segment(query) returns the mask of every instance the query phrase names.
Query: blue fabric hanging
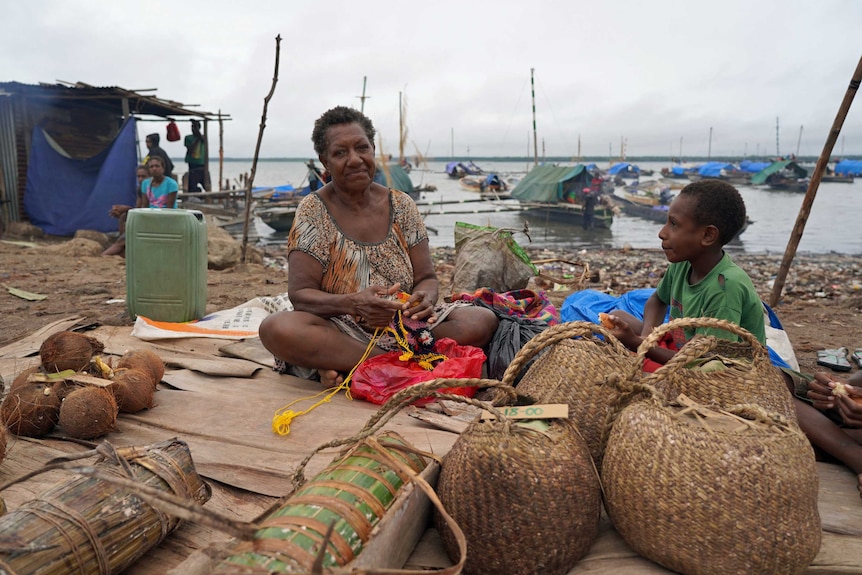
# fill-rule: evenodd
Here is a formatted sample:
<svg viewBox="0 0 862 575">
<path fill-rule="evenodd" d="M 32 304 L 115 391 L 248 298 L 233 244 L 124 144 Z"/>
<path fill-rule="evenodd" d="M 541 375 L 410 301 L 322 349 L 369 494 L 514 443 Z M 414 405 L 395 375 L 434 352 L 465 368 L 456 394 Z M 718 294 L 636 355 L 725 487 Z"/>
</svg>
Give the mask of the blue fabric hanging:
<svg viewBox="0 0 862 575">
<path fill-rule="evenodd" d="M 54 147 L 42 129 L 36 125 L 33 130 L 31 151 L 28 166 L 24 205 L 25 211 L 31 223 L 42 229 L 47 235 L 72 236 L 78 229 L 87 229 L 105 232 L 117 232 L 119 222 L 108 214 L 111 206 L 117 204 L 134 206 L 136 199 L 136 182 L 135 178 L 137 159 L 135 117 L 130 117 L 124 124 L 116 138 L 106 149 L 94 156 L 86 159 L 75 159 L 67 157 Z"/>
</svg>

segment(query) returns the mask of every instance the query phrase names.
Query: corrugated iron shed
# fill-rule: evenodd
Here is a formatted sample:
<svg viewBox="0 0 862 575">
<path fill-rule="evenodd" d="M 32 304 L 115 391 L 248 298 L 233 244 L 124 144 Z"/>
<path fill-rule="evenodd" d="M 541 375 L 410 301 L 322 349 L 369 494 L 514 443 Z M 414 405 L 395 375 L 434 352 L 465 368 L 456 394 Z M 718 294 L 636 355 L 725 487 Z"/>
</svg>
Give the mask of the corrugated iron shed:
<svg viewBox="0 0 862 575">
<path fill-rule="evenodd" d="M 131 90 L 119 87 L 97 87 L 85 83 L 27 84 L 16 82 L 0 82 L 0 218 L 6 221 L 17 221 L 24 218 L 23 200 L 33 127 L 40 126 L 73 158 L 88 158 L 98 153 L 113 141 L 124 121 L 131 115 L 166 118 L 179 117 L 195 117 L 203 120 L 205 134 L 208 121 L 228 117 L 200 110 L 196 106 L 165 99 L 143 92 L 155 92 L 155 89 Z"/>
</svg>

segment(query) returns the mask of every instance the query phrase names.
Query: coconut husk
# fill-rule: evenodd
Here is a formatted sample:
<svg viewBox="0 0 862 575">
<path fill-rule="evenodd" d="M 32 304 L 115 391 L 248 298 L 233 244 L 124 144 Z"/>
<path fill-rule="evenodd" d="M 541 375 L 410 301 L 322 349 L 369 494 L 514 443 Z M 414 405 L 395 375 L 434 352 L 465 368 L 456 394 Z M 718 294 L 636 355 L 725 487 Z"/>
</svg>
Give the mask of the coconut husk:
<svg viewBox="0 0 862 575">
<path fill-rule="evenodd" d="M 51 384 L 39 382 L 25 382 L 19 384 L 17 388 L 9 393 L 0 404 L 0 416 L 8 429 L 18 436 L 40 437 L 52 431 L 58 421 L 61 401 L 55 392 Z"/>
<path fill-rule="evenodd" d="M 115 429 L 118 410 L 116 401 L 112 393 L 108 390 L 100 387 L 86 386 L 73 391 L 62 401 L 59 414 L 59 424 L 68 436 L 80 439 L 92 439 L 103 435 Z"/>
<path fill-rule="evenodd" d="M 28 382 L 28 379 L 32 374 L 41 373 L 41 366 L 33 366 L 24 370 L 17 375 L 10 385 L 9 394 L 25 386 Z"/>
<path fill-rule="evenodd" d="M 104 351 L 104 345 L 97 338 L 75 332 L 63 331 L 51 335 L 43 342 L 40 348 L 40 356 L 44 369 L 48 372 L 58 372 L 70 369 L 79 371 L 87 367 L 93 355 Z"/>
<path fill-rule="evenodd" d="M 153 388 L 155 388 L 162 379 L 164 375 L 164 363 L 156 353 L 148 349 L 134 350 L 128 352 L 121 357 L 117 363 L 116 369 L 124 368 L 131 369 L 137 369 L 149 373 L 151 377 Z"/>
<path fill-rule="evenodd" d="M 113 382 L 109 388 L 114 395 L 120 413 L 134 413 L 153 407 L 154 388 L 152 384 L 152 377 L 150 373 L 139 369 L 132 369 L 120 368 L 115 371 Z"/>
</svg>

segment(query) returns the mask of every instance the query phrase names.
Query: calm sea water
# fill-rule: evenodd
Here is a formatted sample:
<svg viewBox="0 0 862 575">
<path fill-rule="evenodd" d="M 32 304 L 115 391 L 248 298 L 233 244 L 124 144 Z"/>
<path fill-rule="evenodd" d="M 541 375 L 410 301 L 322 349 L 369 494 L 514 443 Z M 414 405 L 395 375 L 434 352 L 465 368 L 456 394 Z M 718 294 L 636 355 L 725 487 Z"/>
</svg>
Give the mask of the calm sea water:
<svg viewBox="0 0 862 575">
<path fill-rule="evenodd" d="M 516 234 L 516 239 L 520 244 L 567 250 L 585 248 L 619 248 L 629 245 L 635 248 L 658 248 L 660 244 L 657 235 L 661 225 L 641 218 L 622 215 L 616 216 L 610 230 L 584 230 L 580 227 L 548 221 L 519 212 L 451 213 L 490 208 L 480 203 L 456 204 L 445 203 L 455 200 L 476 198 L 476 194 L 461 189 L 457 180 L 450 179 L 445 172 L 445 162 L 431 162 L 426 169 L 411 171 L 411 177 L 415 185 L 434 185 L 438 191 L 424 193 L 421 202 L 436 202 L 441 205 L 419 208 L 424 212 L 431 245 L 435 247 L 454 246 L 454 226 L 457 221 L 523 230 L 525 218 L 529 225 L 531 241 L 521 234 Z M 851 183 L 821 183 L 798 247 L 798 252 L 862 254 L 862 216 L 855 208 L 855 200 L 862 200 L 862 177 Z M 739 186 L 749 215 L 754 222 L 728 249 L 750 253 L 784 253 L 804 197 L 804 193 L 776 191 L 761 187 Z M 291 184 L 295 186 L 304 185 L 306 169 L 303 161 L 258 161 L 254 186 Z M 485 171 L 521 177 L 530 169 L 532 163 L 488 161 L 477 162 Z M 233 181 L 251 170 L 251 161 L 232 160 L 224 162 L 223 175 Z M 269 243 L 284 242 L 284 234 L 276 233 L 259 221 L 257 227 L 262 240 Z M 670 164 L 653 162 L 636 162 L 641 168 L 654 170 L 657 178 L 661 168 Z M 217 177 L 218 163 L 211 163 L 211 173 Z"/>
</svg>

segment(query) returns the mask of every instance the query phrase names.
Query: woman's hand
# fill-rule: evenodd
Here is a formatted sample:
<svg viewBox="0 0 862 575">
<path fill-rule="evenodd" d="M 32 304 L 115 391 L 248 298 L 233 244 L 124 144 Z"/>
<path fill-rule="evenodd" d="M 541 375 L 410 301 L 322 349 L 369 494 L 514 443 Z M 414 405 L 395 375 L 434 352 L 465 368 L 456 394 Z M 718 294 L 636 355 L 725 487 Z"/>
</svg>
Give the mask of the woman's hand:
<svg viewBox="0 0 862 575">
<path fill-rule="evenodd" d="M 415 291 L 406 302 L 403 303 L 401 308 L 404 316 L 416 320 L 426 320 L 428 324 L 432 324 L 437 321 L 437 317 L 434 313 L 434 303 L 426 292 L 422 291 Z"/>
<path fill-rule="evenodd" d="M 380 286 L 370 286 L 354 295 L 355 318 L 358 323 L 377 328 L 386 327 L 390 324 L 397 310 L 402 308 L 402 303 L 392 297 L 400 290 L 400 282 L 388 288 Z"/>
<path fill-rule="evenodd" d="M 814 379 L 808 383 L 808 389 L 805 396 L 812 401 L 813 407 L 820 410 L 833 409 L 836 405 L 836 397 L 832 391 L 836 381 L 832 379 L 831 375 L 824 372 L 819 372 L 815 374 Z"/>
</svg>

